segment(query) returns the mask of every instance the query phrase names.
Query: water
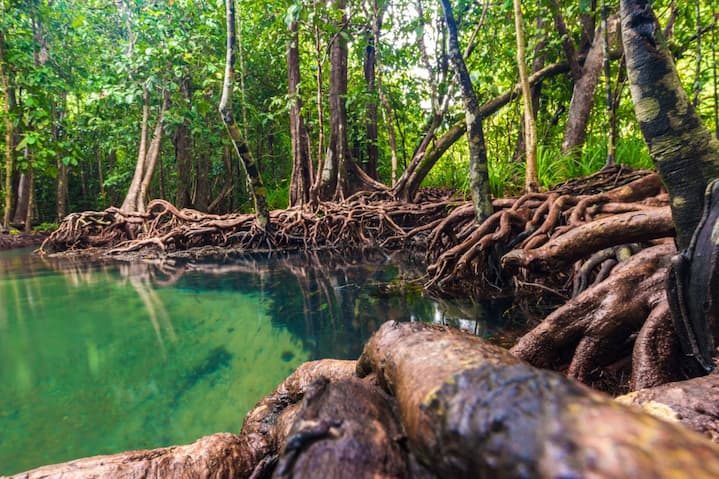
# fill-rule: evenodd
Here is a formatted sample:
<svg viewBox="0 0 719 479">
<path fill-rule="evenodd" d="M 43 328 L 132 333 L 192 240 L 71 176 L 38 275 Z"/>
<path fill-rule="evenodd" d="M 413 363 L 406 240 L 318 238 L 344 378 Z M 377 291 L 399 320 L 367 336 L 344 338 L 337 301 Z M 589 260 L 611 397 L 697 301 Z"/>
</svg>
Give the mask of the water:
<svg viewBox="0 0 719 479">
<path fill-rule="evenodd" d="M 356 264 L 323 258 L 225 262 L 188 265 L 164 263 L 103 264 L 40 259 L 25 251 L 0 253 L 0 475 L 85 456 L 192 442 L 203 435 L 222 431 L 239 432 L 245 412 L 304 361 L 328 357 L 356 359 L 370 334 L 387 319 L 451 322 L 487 335 L 493 332 L 491 323 L 464 320 L 477 314 L 471 308 L 459 309 L 424 298 L 415 289 L 390 280 L 412 274 L 393 265 Z"/>
</svg>

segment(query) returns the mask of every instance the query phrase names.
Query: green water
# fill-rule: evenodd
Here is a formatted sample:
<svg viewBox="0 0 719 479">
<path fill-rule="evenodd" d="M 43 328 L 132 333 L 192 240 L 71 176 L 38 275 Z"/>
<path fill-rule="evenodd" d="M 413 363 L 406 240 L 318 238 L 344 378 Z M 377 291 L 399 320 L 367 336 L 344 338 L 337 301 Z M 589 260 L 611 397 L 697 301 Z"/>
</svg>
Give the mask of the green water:
<svg viewBox="0 0 719 479">
<path fill-rule="evenodd" d="M 0 475 L 79 457 L 191 442 L 204 435 L 222 431 L 238 432 L 246 412 L 303 361 L 327 357 L 356 358 L 369 335 L 386 319 L 430 321 L 465 316 L 467 312 L 454 312 L 407 289 L 393 294 L 383 286 L 403 271 L 391 265 L 371 266 L 346 262 L 295 260 L 240 261 L 194 265 L 162 264 L 107 265 L 43 260 L 24 252 L 0 253 Z"/>
</svg>

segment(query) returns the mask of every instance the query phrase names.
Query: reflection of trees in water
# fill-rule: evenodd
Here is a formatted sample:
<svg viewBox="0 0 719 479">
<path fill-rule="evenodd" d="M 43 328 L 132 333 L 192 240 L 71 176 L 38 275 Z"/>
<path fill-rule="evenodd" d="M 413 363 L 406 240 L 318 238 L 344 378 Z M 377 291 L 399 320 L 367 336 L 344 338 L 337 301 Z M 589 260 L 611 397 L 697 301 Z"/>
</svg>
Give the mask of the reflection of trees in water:
<svg viewBox="0 0 719 479">
<path fill-rule="evenodd" d="M 161 347 L 166 339 L 174 337 L 174 328 L 156 289 L 165 287 L 236 291 L 260 296 L 275 327 L 285 328 L 302 341 L 312 357 L 354 358 L 359 355 L 364 341 L 385 321 L 431 321 L 460 327 L 484 336 L 491 334 L 506 307 L 444 301 L 424 298 L 420 285 L 424 267 L 398 258 L 391 258 L 377 252 L 355 258 L 328 252 L 316 252 L 300 255 L 274 255 L 270 257 L 245 257 L 232 259 L 192 261 L 176 259 L 152 260 L 138 260 L 105 265 L 80 259 L 43 257 L 43 263 L 69 277 L 77 285 L 98 280 L 97 275 L 117 281 L 117 270 L 121 281 L 129 282 L 145 306 Z"/>
</svg>

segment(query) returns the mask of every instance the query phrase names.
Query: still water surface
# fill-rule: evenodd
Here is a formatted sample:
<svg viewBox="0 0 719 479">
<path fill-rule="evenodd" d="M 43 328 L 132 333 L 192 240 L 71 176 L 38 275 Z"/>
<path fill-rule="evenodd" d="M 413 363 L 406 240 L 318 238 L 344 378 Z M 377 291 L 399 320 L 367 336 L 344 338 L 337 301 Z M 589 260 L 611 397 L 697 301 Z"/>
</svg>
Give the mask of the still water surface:
<svg viewBox="0 0 719 479">
<path fill-rule="evenodd" d="M 390 264 L 371 264 L 313 258 L 230 261 L 190 265 L 170 264 L 95 264 L 42 259 L 24 251 L 0 253 L 0 476 L 43 465 L 93 455 L 191 442 L 204 435 L 221 431 L 238 432 L 246 412 L 302 362 L 322 358 L 357 358 L 367 337 L 385 320 L 447 321 L 491 335 L 493 326 L 461 319 L 473 316 L 471 307 L 440 304 L 409 290 L 387 290 L 391 280 L 411 273 Z"/>
</svg>

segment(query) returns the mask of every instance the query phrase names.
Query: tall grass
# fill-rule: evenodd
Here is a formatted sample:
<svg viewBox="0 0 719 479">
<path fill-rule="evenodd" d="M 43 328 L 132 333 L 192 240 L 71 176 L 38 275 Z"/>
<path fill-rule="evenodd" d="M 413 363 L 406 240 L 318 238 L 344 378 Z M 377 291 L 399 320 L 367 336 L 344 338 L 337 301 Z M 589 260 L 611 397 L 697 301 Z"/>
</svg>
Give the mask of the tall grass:
<svg viewBox="0 0 719 479">
<path fill-rule="evenodd" d="M 538 176 L 541 187 L 547 189 L 566 180 L 591 175 L 605 166 L 607 154 L 607 145 L 604 138 L 590 137 L 584 146 L 581 156 L 571 155 L 566 156 L 561 154 L 559 145 L 547 144 L 539 145 L 537 150 Z M 465 144 L 460 144 L 438 161 L 423 183 L 423 186 L 450 188 L 467 195 L 469 189 L 468 170 L 468 152 Z M 488 159 L 490 188 L 493 196 L 498 197 L 514 196 L 523 193 L 525 166 L 523 161 L 513 161 L 498 155 L 491 155 Z M 648 151 L 642 139 L 635 136 L 629 136 L 618 140 L 616 151 L 616 162 L 636 169 L 649 169 L 653 167 Z"/>
</svg>

